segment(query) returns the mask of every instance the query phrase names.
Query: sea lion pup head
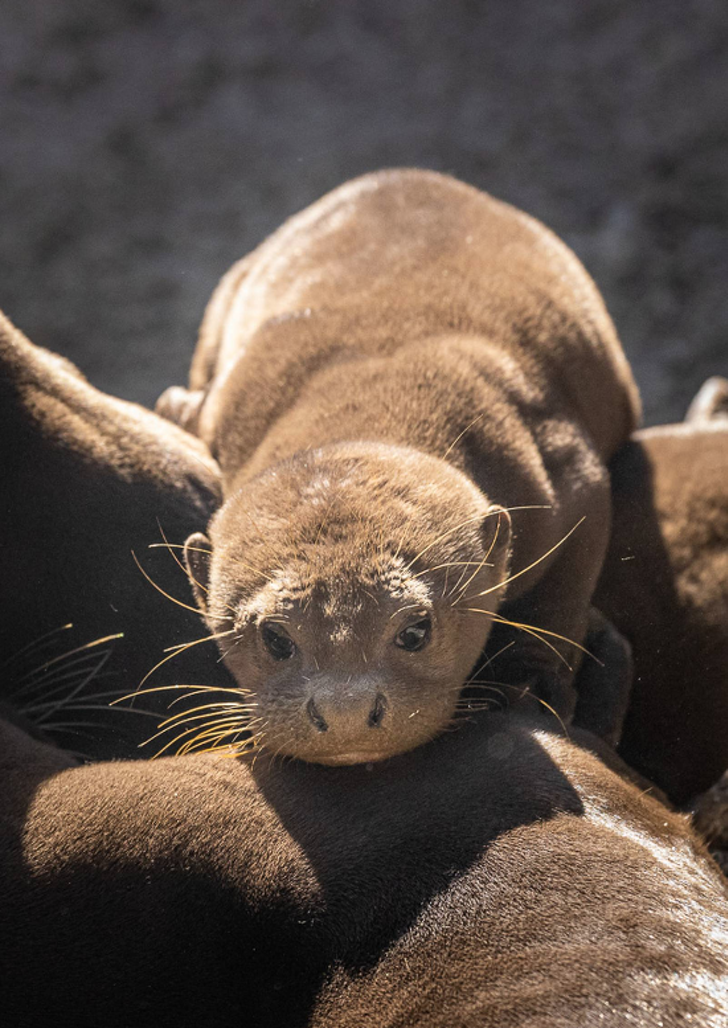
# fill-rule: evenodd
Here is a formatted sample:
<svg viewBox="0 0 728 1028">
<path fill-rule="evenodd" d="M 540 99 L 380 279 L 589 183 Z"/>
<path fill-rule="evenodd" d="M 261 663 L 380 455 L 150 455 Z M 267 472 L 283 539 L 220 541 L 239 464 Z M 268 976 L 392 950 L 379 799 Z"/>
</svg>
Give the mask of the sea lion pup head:
<svg viewBox="0 0 728 1028">
<path fill-rule="evenodd" d="M 254 710 L 260 743 L 272 751 L 319 763 L 349 764 L 379 760 L 409 750 L 435 736 L 450 723 L 461 688 L 483 649 L 492 620 L 488 613 L 502 600 L 510 550 L 510 516 L 492 504 L 462 473 L 444 461 L 413 450 L 370 443 L 350 443 L 303 452 L 248 481 L 228 499 L 210 524 L 210 539 L 198 533 L 188 539 L 184 553 L 198 600 L 212 631 L 219 634 L 223 656 Z"/>
</svg>

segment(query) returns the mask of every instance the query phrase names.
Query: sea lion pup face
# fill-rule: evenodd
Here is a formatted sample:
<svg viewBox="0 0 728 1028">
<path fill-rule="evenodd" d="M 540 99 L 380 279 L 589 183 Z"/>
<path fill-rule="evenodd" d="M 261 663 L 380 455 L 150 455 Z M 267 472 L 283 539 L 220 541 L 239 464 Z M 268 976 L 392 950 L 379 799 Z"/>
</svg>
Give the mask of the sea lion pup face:
<svg viewBox="0 0 728 1028">
<path fill-rule="evenodd" d="M 375 444 L 341 444 L 294 456 L 243 485 L 223 506 L 210 525 L 210 539 L 196 533 L 186 542 L 185 555 L 197 597 L 227 663 L 255 713 L 252 728 L 268 750 L 318 763 L 343 764 L 376 761 L 409 750 L 435 736 L 450 723 L 460 690 L 482 651 L 492 620 L 489 614 L 502 600 L 510 550 L 509 514 L 490 503 L 463 474 L 443 461 L 412 450 Z"/>
</svg>

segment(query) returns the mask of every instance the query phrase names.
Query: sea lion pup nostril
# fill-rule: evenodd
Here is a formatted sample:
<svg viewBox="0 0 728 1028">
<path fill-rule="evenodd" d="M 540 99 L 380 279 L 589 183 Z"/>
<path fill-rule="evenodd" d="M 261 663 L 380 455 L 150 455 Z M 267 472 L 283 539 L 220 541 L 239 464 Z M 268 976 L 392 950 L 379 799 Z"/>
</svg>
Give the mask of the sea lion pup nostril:
<svg viewBox="0 0 728 1028">
<path fill-rule="evenodd" d="M 434 172 L 403 170 L 373 174 L 348 183 L 293 219 L 227 275 L 208 307 L 192 369 L 190 388 L 205 393 L 197 421 L 199 434 L 221 462 L 224 505 L 186 553 L 200 606 L 214 630 L 234 629 L 237 635 L 225 658 L 241 686 L 251 690 L 266 726 L 265 745 L 307 760 L 336 759 L 334 726 L 316 694 L 316 705 L 331 731 L 312 735 L 309 720 L 298 716 L 308 684 L 320 671 L 340 683 L 366 676 L 386 684 L 387 714 L 375 716 L 380 757 L 411 749 L 447 728 L 454 714 L 459 690 L 477 664 L 495 619 L 501 656 L 493 672 L 517 696 L 527 680 L 565 721 L 574 711 L 573 669 L 578 665 L 591 599 L 609 534 L 610 504 L 607 462 L 635 425 L 640 404 L 625 358 L 595 285 L 571 251 L 537 221 L 469 186 Z M 274 661 L 257 638 L 262 622 L 281 625 L 290 659 Z M 347 755 L 364 754 L 373 746 L 369 706 L 356 733 L 347 729 Z"/>
<path fill-rule="evenodd" d="M 369 715 L 368 720 L 369 727 L 374 728 L 379 728 L 384 718 L 386 710 L 386 698 L 380 693 L 376 696 L 374 705 Z"/>
<path fill-rule="evenodd" d="M 328 725 L 326 721 L 321 715 L 316 707 L 313 697 L 310 697 L 306 705 L 306 710 L 309 718 L 319 732 L 326 732 L 328 729 Z"/>
</svg>

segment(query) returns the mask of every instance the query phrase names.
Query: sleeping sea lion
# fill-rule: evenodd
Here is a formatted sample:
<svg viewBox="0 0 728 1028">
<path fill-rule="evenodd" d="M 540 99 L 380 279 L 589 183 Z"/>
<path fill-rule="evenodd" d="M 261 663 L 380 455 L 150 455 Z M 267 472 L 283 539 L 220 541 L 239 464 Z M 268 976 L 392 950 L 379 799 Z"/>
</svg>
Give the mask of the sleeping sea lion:
<svg viewBox="0 0 728 1028">
<path fill-rule="evenodd" d="M 635 674 L 620 746 L 623 758 L 681 805 L 711 786 L 728 767 L 728 417 L 728 380 L 710 379 L 691 405 L 688 422 L 638 431 L 610 464 L 613 487 L 613 528 L 607 556 L 594 601 L 632 644 Z"/>
<path fill-rule="evenodd" d="M 572 252 L 535 219 L 459 181 L 430 171 L 399 170 L 375 173 L 346 184 L 295 217 L 226 275 L 208 307 L 191 371 L 191 392 L 175 388 L 162 395 L 156 409 L 198 433 L 221 464 L 224 503 L 205 535 L 193 534 L 184 550 L 198 601 L 232 671 L 257 708 L 257 741 L 283 754 L 331 764 L 378 760 L 419 745 L 447 726 L 460 690 L 483 650 L 492 623 L 505 624 L 498 648 L 519 642 L 499 660 L 497 678 L 533 690 L 564 720 L 571 718 L 575 699 L 571 681 L 609 531 L 609 484 L 605 464 L 636 425 L 639 404 L 635 385 L 599 292 Z"/>
<path fill-rule="evenodd" d="M 194 529 L 204 527 L 219 501 L 219 470 L 201 442 L 142 407 L 107 396 L 92 387 L 69 361 L 33 345 L 0 313 L 0 446 L 2 454 L 1 515 L 3 545 L 0 604 L 5 613 L 0 629 L 1 695 L 57 741 L 95 758 L 136 754 L 137 745 L 150 735 L 159 716 L 151 719 L 140 712 L 165 710 L 172 693 L 148 694 L 133 705 L 134 714 L 108 707 L 109 700 L 133 690 L 171 646 L 200 638 L 198 615 L 161 595 L 144 577 L 133 556 L 163 591 L 189 605 L 187 580 L 163 542 L 181 544 Z M 177 682 L 231 685 L 213 646 L 196 646 L 148 680 L 148 687 Z"/>
<path fill-rule="evenodd" d="M 584 732 L 567 741 L 529 710 L 493 714 L 386 763 L 340 768 L 276 761 L 261 753 L 253 764 L 209 755 L 73 767 L 73 761 L 0 722 L 0 1023 L 29 1026 L 53 1022 L 83 1028 L 205 1024 L 220 1026 L 366 1028 L 471 1028 L 655 1024 L 714 1028 L 728 1022 L 728 910 L 725 883 L 682 817 L 672 813 L 576 742 L 592 745 Z"/>
</svg>

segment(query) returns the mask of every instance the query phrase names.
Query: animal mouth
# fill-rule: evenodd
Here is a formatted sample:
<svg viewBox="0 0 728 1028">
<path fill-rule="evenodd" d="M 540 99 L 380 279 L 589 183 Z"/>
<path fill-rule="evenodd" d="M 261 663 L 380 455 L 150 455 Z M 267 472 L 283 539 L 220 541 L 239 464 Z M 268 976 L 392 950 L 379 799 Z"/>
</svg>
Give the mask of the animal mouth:
<svg viewBox="0 0 728 1028">
<path fill-rule="evenodd" d="M 327 754 L 314 758 L 313 762 L 334 766 L 343 766 L 379 762 L 388 759 L 391 755 L 391 753 L 359 751 L 347 751 L 347 752 Z"/>
</svg>

